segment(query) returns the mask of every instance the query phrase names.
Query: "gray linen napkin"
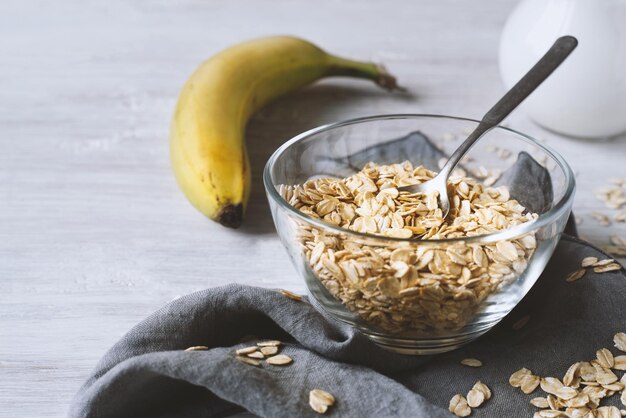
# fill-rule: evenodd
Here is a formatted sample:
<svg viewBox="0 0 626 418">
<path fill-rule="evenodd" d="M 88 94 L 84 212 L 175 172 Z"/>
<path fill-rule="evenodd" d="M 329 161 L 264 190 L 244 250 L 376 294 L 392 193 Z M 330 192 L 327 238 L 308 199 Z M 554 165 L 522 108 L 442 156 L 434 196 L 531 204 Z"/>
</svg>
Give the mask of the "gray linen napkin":
<svg viewBox="0 0 626 418">
<path fill-rule="evenodd" d="M 521 303 L 493 330 L 473 343 L 453 352 L 435 356 L 412 357 L 399 355 L 382 350 L 348 325 L 330 320 L 308 303 L 291 300 L 272 290 L 240 285 L 230 285 L 194 293 L 172 302 L 136 326 L 107 352 L 75 397 L 70 412 L 71 417 L 220 417 L 247 410 L 264 417 L 318 417 L 308 406 L 308 392 L 315 387 L 334 393 L 338 400 L 326 415 L 342 417 L 449 417 L 448 402 L 457 393 L 466 394 L 478 379 L 491 387 L 494 396 L 471 416 L 508 417 L 531 416 L 534 411 L 528 400 L 539 394 L 527 395 L 507 384 L 509 375 L 523 366 L 542 376 L 562 376 L 571 363 L 594 358 L 596 349 L 611 346 L 614 333 L 626 330 L 626 278 L 622 271 L 599 274 L 588 272 L 584 279 L 566 284 L 565 275 L 578 268 L 581 259 L 587 256 L 608 257 L 596 248 L 569 235 L 564 235 L 542 276 Z M 255 367 L 235 361 L 234 350 L 248 345 L 239 341 L 250 334 L 262 339 L 278 339 L 286 342 L 282 352 L 295 359 L 292 365 Z M 530 183 L 547 180 L 539 165 L 527 155 L 520 154 L 518 162 L 508 174 Z M 483 368 L 469 368 L 458 363 L 467 356 L 483 360 Z M 528 314 L 531 320 L 522 328 L 514 331 L 511 325 Z M 207 345 L 208 351 L 186 352 L 182 350 L 192 345 Z M 608 404 L 619 405 L 616 396 Z M 521 166 L 527 175 L 518 175 Z"/>
<path fill-rule="evenodd" d="M 240 285 L 230 285 L 194 293 L 172 302 L 139 324 L 109 350 L 75 397 L 70 413 L 71 417 L 217 417 L 236 412 L 240 407 L 265 417 L 310 417 L 317 416 L 308 406 L 308 391 L 321 387 L 337 396 L 337 402 L 327 415 L 341 417 L 448 417 L 447 404 L 455 393 L 465 394 L 479 379 L 491 388 L 494 397 L 473 412 L 473 416 L 504 417 L 531 416 L 534 409 L 528 402 L 535 395 L 526 395 L 508 384 L 509 375 L 523 366 L 540 375 L 561 377 L 569 365 L 577 361 L 594 359 L 597 348 L 611 347 L 613 334 L 626 330 L 626 278 L 622 271 L 599 274 L 589 272 L 580 281 L 565 283 L 564 276 L 578 267 L 580 259 L 586 256 L 606 257 L 600 250 L 567 235 L 561 241 L 546 271 L 520 305 L 492 331 L 475 342 L 454 352 L 428 357 L 401 356 L 382 350 L 348 325 L 328 320 L 308 303 L 293 301 L 272 290 Z M 264 365 L 258 368 L 234 360 L 234 349 L 247 346 L 237 341 L 249 335 L 286 341 L 283 351 L 294 359 L 294 363 L 285 367 Z M 469 356 L 483 360 L 482 368 L 468 368 L 458 363 Z M 529 323 L 517 332 L 511 328 L 513 323 L 530 314 Z M 187 352 L 181 350 L 194 345 L 207 345 L 209 351 Z M 615 396 L 610 404 L 619 405 Z"/>
</svg>

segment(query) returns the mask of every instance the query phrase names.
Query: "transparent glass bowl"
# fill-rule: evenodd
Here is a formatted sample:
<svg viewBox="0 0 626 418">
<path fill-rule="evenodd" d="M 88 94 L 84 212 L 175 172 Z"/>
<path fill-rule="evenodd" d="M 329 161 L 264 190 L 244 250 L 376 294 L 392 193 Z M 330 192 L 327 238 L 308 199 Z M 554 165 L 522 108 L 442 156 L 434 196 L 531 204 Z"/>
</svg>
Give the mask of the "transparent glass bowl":
<svg viewBox="0 0 626 418">
<path fill-rule="evenodd" d="M 305 281 L 310 294 L 321 308 L 334 318 L 352 325 L 381 346 L 403 354 L 432 354 L 452 350 L 472 341 L 493 327 L 516 306 L 538 279 L 553 252 L 571 211 L 575 187 L 574 177 L 570 168 L 560 155 L 527 135 L 502 127 L 493 128 L 471 149 L 463 163 L 463 170 L 493 180 L 502 172 L 506 173 L 522 155 L 527 158 L 515 166 L 535 166 L 531 171 L 520 171 L 533 181 L 526 182 L 517 175 L 501 175 L 496 184 L 511 188 L 511 195 L 523 204 L 528 201 L 538 215 L 536 219 L 508 229 L 485 235 L 437 240 L 406 240 L 350 231 L 309 216 L 292 207 L 280 194 L 278 186 L 301 184 L 308 180 L 323 177 L 347 177 L 362 168 L 345 164 L 346 157 L 366 154 L 378 164 L 398 163 L 407 160 L 438 172 L 433 160 L 416 161 L 416 155 L 409 155 L 406 148 L 392 141 L 419 131 L 446 154 L 450 154 L 479 122 L 474 120 L 440 115 L 403 114 L 366 117 L 320 127 L 301 134 L 287 142 L 271 156 L 264 170 L 264 182 L 276 229 L 294 265 Z M 365 276 L 356 281 L 349 278 L 331 262 L 322 263 L 312 244 L 313 237 L 338 251 L 357 249 L 378 255 L 382 267 L 387 269 L 391 252 L 410 254 L 410 262 L 417 270 L 418 277 L 428 277 L 420 291 L 407 297 L 388 295 L 379 284 Z M 488 258 L 480 265 L 467 265 L 488 284 L 480 288 L 471 283 L 451 292 L 447 283 L 462 280 L 456 253 L 471 261 L 473 252 L 484 253 Z M 515 243 L 521 258 L 506 268 L 500 265 L 496 244 L 503 241 Z M 434 254 L 442 273 L 440 279 L 432 278 L 433 261 L 427 261 Z M 386 143 L 386 151 L 371 154 L 367 151 Z"/>
</svg>

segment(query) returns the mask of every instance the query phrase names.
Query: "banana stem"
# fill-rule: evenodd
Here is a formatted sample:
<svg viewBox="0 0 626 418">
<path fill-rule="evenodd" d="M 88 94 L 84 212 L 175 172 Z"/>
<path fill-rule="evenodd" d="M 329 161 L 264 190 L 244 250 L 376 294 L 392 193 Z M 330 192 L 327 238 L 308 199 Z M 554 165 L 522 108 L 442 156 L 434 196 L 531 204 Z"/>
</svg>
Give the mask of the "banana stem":
<svg viewBox="0 0 626 418">
<path fill-rule="evenodd" d="M 372 63 L 352 60 L 330 55 L 330 64 L 328 72 L 328 76 L 345 76 L 361 78 L 372 80 L 380 87 L 389 91 L 406 91 L 406 89 L 398 85 L 395 77 L 387 71 L 383 65 Z"/>
</svg>

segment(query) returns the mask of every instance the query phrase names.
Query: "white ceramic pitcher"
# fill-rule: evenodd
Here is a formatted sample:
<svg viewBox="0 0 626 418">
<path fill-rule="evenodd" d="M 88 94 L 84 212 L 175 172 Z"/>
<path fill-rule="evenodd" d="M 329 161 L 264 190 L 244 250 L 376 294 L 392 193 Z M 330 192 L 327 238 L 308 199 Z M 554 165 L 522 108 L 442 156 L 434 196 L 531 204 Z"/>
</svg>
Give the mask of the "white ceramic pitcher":
<svg viewBox="0 0 626 418">
<path fill-rule="evenodd" d="M 507 21 L 501 37 L 500 50 L 500 71 L 508 89 L 531 67 L 559 36 L 569 34 L 578 38 L 579 46 L 570 57 L 523 105 L 530 117 L 544 127 L 569 136 L 595 138 L 611 137 L 626 132 L 626 0 L 523 0 L 514 10 Z"/>
</svg>

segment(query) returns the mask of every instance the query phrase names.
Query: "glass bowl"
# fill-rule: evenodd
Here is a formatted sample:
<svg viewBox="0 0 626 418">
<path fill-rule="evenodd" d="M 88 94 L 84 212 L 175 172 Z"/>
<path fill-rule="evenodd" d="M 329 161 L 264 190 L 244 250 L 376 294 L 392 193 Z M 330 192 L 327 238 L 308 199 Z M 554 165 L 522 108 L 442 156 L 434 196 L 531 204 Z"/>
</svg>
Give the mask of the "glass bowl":
<svg viewBox="0 0 626 418">
<path fill-rule="evenodd" d="M 264 170 L 264 183 L 277 232 L 294 265 L 305 281 L 314 303 L 332 317 L 355 327 L 382 347 L 404 354 L 432 354 L 452 350 L 470 342 L 491 329 L 516 306 L 540 276 L 555 248 L 571 211 L 575 187 L 574 177 L 570 168 L 561 156 L 533 138 L 505 127 L 493 128 L 471 149 L 462 163 L 462 170 L 490 185 L 507 187 L 512 197 L 537 214 L 533 219 L 507 229 L 480 235 L 441 239 L 401 239 L 349 230 L 297 210 L 282 196 L 285 192 L 281 185 L 294 185 L 325 177 L 344 178 L 358 172 L 366 160 L 385 165 L 408 160 L 436 172 L 443 159 L 479 124 L 477 120 L 439 115 L 402 114 L 366 117 L 320 127 L 303 133 L 285 143 L 270 158 Z M 411 279 L 397 278 L 402 274 L 389 274 L 394 257 L 408 263 Z M 511 258 L 503 261 L 503 250 L 514 248 Z M 344 257 L 352 266 L 350 272 L 338 257 Z"/>
</svg>

